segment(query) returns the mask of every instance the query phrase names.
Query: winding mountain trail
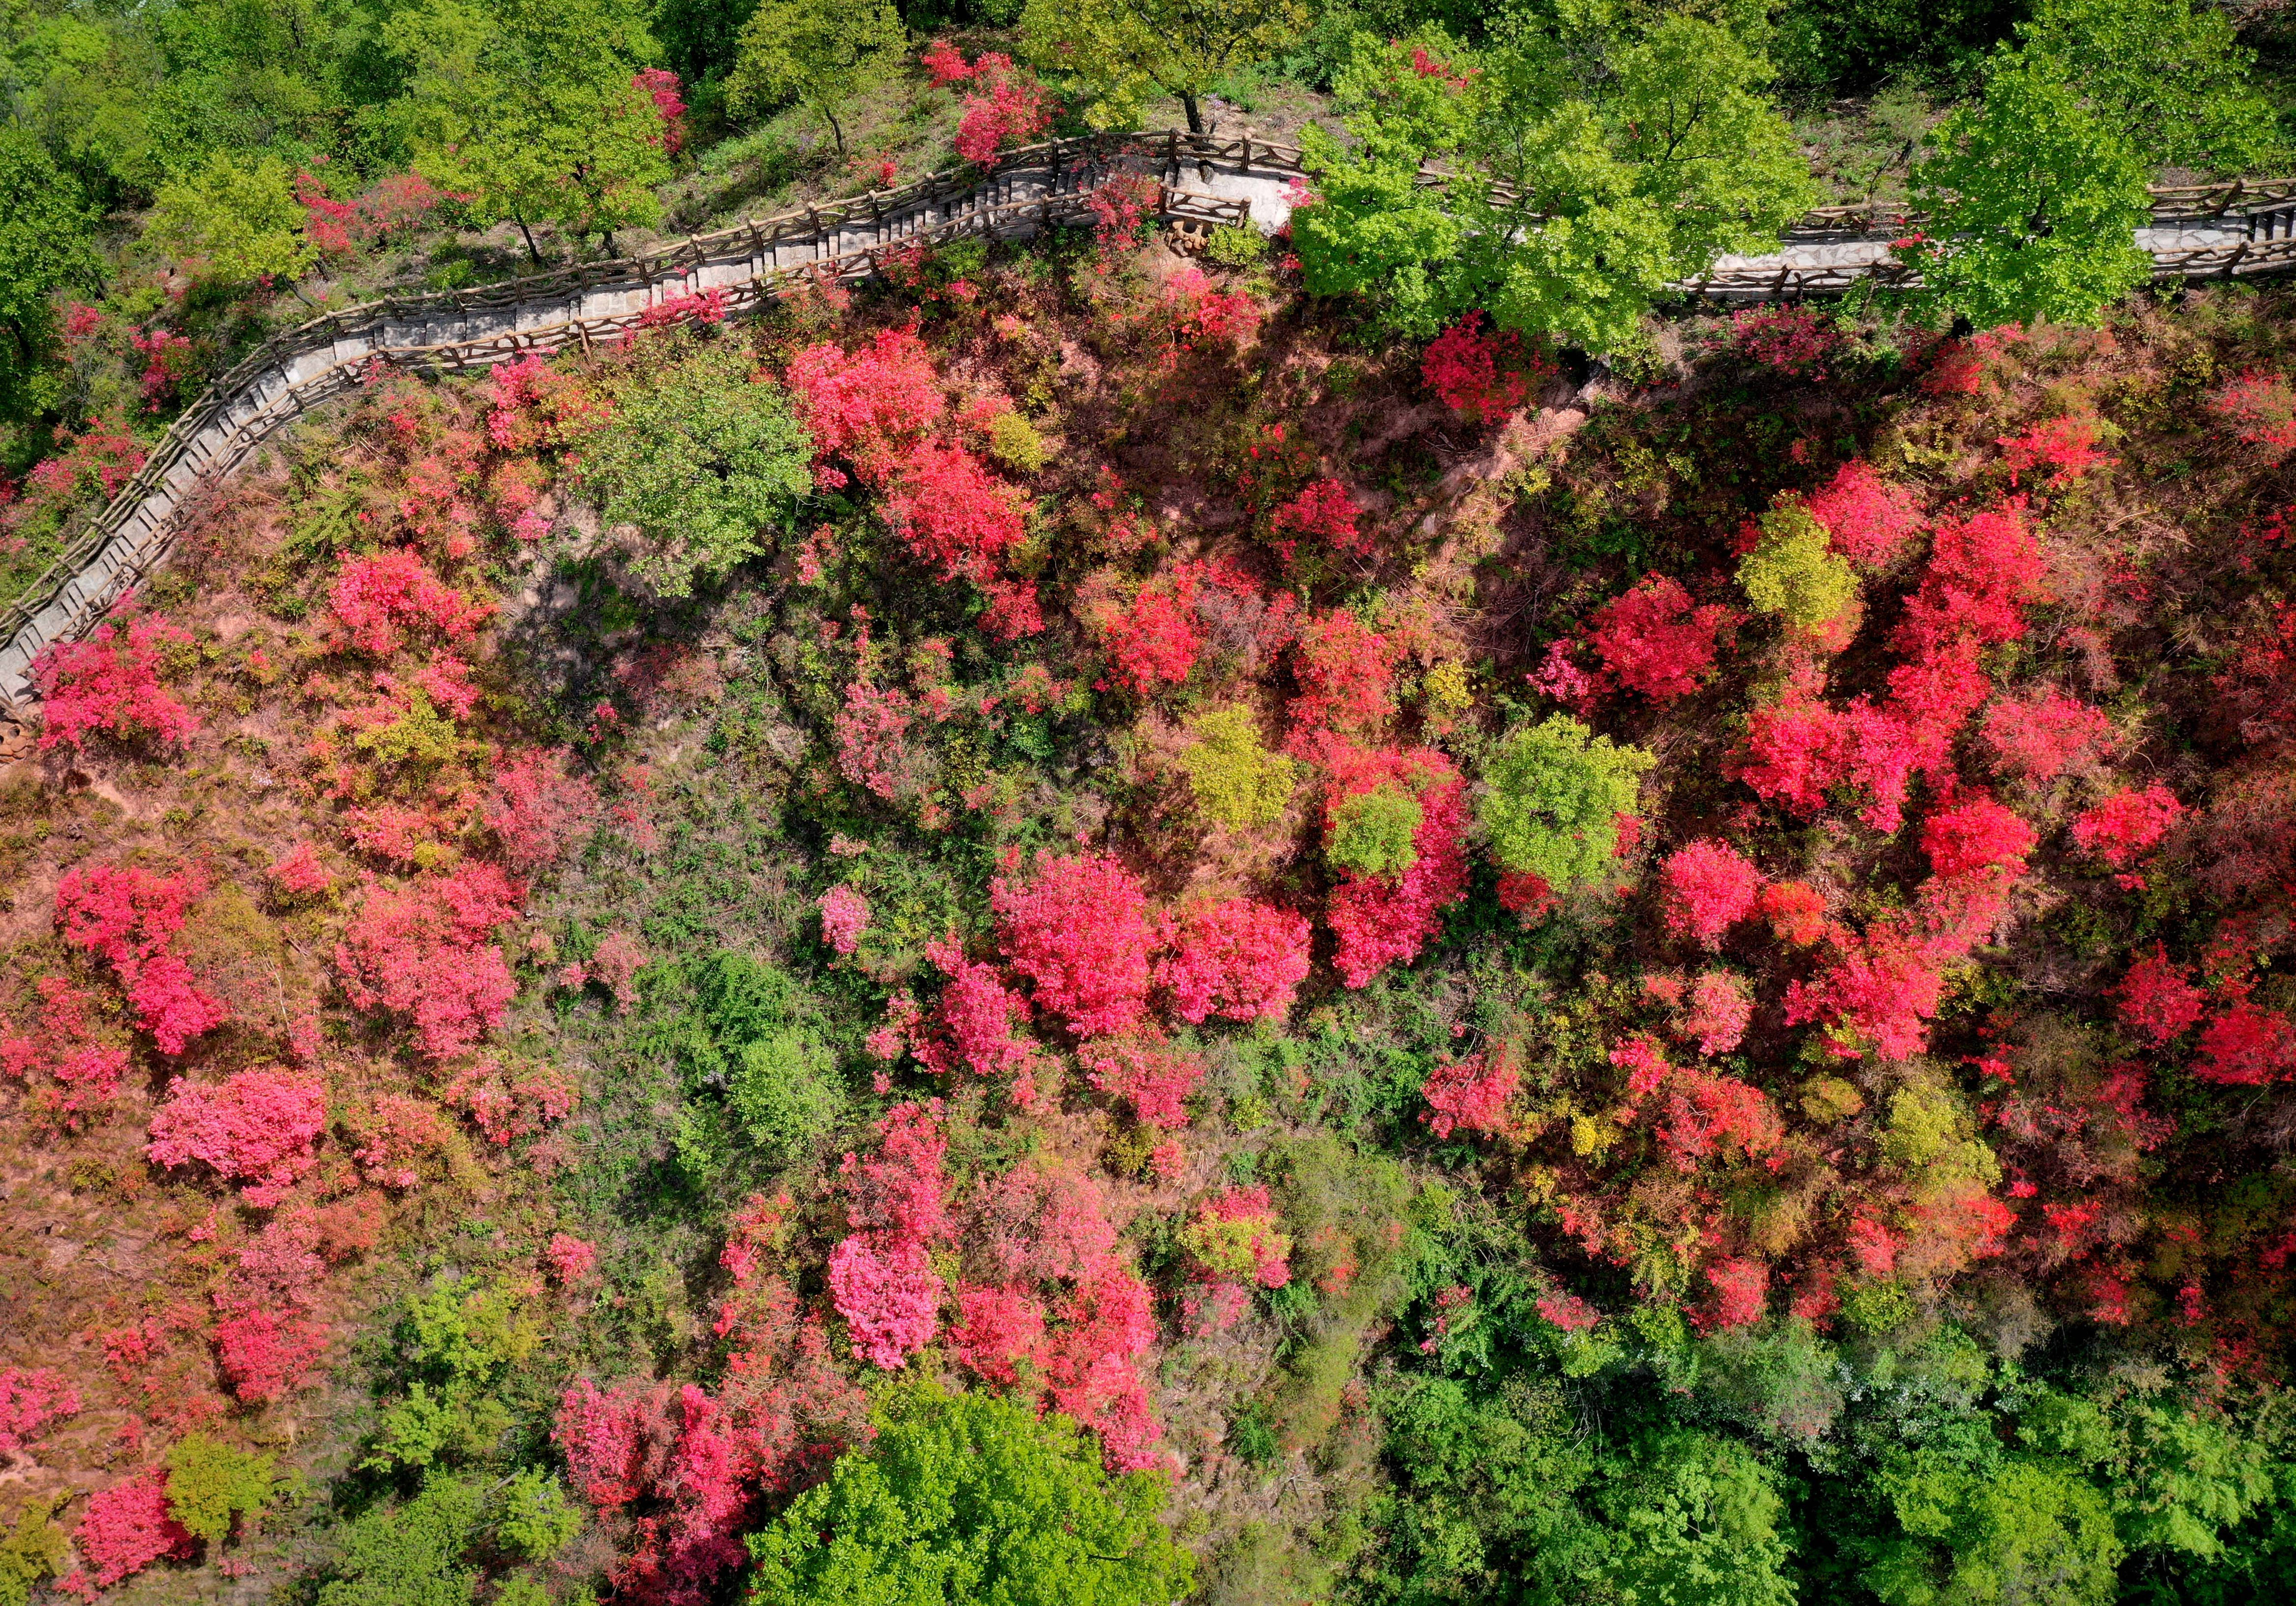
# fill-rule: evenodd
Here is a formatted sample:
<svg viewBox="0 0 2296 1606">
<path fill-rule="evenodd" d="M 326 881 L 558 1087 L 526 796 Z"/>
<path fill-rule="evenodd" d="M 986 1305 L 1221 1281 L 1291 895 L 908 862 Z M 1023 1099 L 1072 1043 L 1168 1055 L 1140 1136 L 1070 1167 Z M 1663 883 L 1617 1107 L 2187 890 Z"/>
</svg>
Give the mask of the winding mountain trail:
<svg viewBox="0 0 2296 1606">
<path fill-rule="evenodd" d="M 465 370 L 603 340 L 688 315 L 706 298 L 726 315 L 751 309 L 804 279 L 858 279 L 874 274 L 880 253 L 970 234 L 1018 239 L 1055 224 L 1091 221 L 1086 196 L 1117 171 L 1152 174 L 1163 184 L 1160 218 L 1205 225 L 1246 223 L 1272 233 L 1290 217 L 1305 176 L 1298 149 L 1239 138 L 1165 133 L 1054 142 L 1013 151 L 988 169 L 955 168 L 903 186 L 672 242 L 639 256 L 458 291 L 381 300 L 327 314 L 275 337 L 213 383 L 179 416 L 138 472 L 0 619 L 0 717 L 21 717 L 33 661 L 49 644 L 77 638 L 158 566 L 198 507 L 271 436 L 314 406 L 354 387 L 377 361 L 415 369 Z M 2296 269 L 2296 180 L 2244 181 L 2154 190 L 2152 221 L 2135 236 L 2153 259 L 2155 279 L 2230 277 Z M 1838 293 L 1864 279 L 1911 282 L 1887 248 L 1907 227 L 1905 217 L 1866 208 L 1828 208 L 1809 216 L 1768 256 L 1721 258 L 1684 292 L 1726 305 Z"/>
</svg>

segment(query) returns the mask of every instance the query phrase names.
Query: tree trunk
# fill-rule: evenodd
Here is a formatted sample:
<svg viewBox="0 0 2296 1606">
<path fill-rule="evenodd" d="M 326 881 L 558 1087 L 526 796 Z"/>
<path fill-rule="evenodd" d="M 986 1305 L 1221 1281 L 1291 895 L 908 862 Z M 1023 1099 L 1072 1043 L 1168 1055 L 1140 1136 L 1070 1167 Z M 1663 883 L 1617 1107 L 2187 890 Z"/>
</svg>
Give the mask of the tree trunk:
<svg viewBox="0 0 2296 1606">
<path fill-rule="evenodd" d="M 846 149 L 841 127 L 833 111 L 824 103 L 821 108 L 823 114 L 832 127 L 836 149 L 840 155 L 844 154 Z"/>
<path fill-rule="evenodd" d="M 1189 130 L 1192 134 L 1201 135 L 1205 131 L 1197 96 L 1193 92 L 1182 91 L 1178 95 L 1183 106 Z"/>
<path fill-rule="evenodd" d="M 523 237 L 532 260 L 537 266 L 542 264 L 542 259 L 530 230 L 522 217 L 513 217 Z"/>
</svg>

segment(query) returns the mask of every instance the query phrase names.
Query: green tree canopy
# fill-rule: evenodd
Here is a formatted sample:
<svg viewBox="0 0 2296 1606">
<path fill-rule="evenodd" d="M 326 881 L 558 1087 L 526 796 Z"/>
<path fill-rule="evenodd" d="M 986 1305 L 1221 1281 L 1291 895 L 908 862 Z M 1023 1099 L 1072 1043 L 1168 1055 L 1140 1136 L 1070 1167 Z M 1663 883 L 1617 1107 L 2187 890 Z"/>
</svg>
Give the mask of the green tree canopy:
<svg viewBox="0 0 2296 1606">
<path fill-rule="evenodd" d="M 201 263 L 219 278 L 236 284 L 269 275 L 293 280 L 309 267 L 316 254 L 304 231 L 305 213 L 294 195 L 285 165 L 273 156 L 244 163 L 218 150 L 202 168 L 181 180 L 162 184 L 147 227 L 152 241 L 177 259 Z"/>
<path fill-rule="evenodd" d="M 91 240 L 94 221 L 78 184 L 30 135 L 15 127 L 0 127 L 0 324 L 8 337 L 0 352 L 0 417 L 20 418 L 53 406 L 60 393 L 54 368 L 57 323 L 53 298 L 60 290 L 94 289 L 101 278 L 101 266 Z"/>
<path fill-rule="evenodd" d="M 1862 1581 L 1888 1606 L 2103 1606 L 2117 1594 L 2116 1569 L 2124 1553 L 2104 1497 L 2070 1464 L 2055 1458 L 1999 1452 L 1996 1446 L 1942 1443 L 1890 1454 L 1874 1481 L 1895 1517 L 1901 1536 L 1880 1541 Z"/>
<path fill-rule="evenodd" d="M 258 1514 L 275 1493 L 274 1456 L 239 1449 L 203 1433 L 193 1433 L 171 1446 L 168 1454 L 167 1498 L 170 1513 L 191 1535 L 212 1544 L 220 1544 L 230 1533 L 235 1517 Z"/>
<path fill-rule="evenodd" d="M 1493 22 L 1493 44 L 1477 52 L 1431 31 L 1397 43 L 1358 33 L 1335 86 L 1353 148 L 1312 127 L 1302 134 L 1320 201 L 1294 216 L 1293 233 L 1311 291 L 1365 296 L 1397 331 L 1423 338 L 1470 309 L 1485 308 L 1500 325 L 1607 350 L 1629 344 L 1651 300 L 1670 283 L 1696 276 L 1718 253 L 1767 250 L 1816 197 L 1805 160 L 1785 120 L 1764 94 L 1769 63 L 1730 28 L 1686 15 L 1666 15 L 1644 30 L 1572 29 L 1511 12 Z M 1423 164 L 1452 174 L 1439 187 L 1418 184 Z"/>
<path fill-rule="evenodd" d="M 634 0 L 425 0 L 391 20 L 386 37 L 410 74 L 406 93 L 390 114 L 397 132 L 414 150 L 417 170 L 444 189 L 470 195 L 483 217 L 518 223 L 537 260 L 530 225 L 551 221 L 575 234 L 603 234 L 657 220 L 660 207 L 653 187 L 670 175 L 659 114 L 633 76 L 654 50 Z"/>
<path fill-rule="evenodd" d="M 584 443 L 577 476 L 601 498 L 608 526 L 634 526 L 640 541 L 631 563 L 635 573 L 665 596 L 689 596 L 696 578 L 714 578 L 762 549 L 761 532 L 790 522 L 796 498 L 811 488 L 811 441 L 777 385 L 752 379 L 753 358 L 736 340 L 696 341 L 687 337 L 643 347 L 606 383 L 613 405 L 611 422 Z"/>
<path fill-rule="evenodd" d="M 844 150 L 844 135 L 836 110 L 904 46 L 907 36 L 891 0 L 764 0 L 741 31 L 736 61 L 726 85 L 727 102 L 739 112 L 794 98 L 801 101 L 830 123 L 839 151 Z"/>
<path fill-rule="evenodd" d="M 1537 874 L 1558 891 L 1598 876 L 1617 851 L 1617 815 L 1636 810 L 1640 777 L 1656 760 L 1638 748 L 1616 746 L 1570 717 L 1558 715 L 1513 733 L 1488 761 L 1476 812 L 1495 858 L 1508 872 Z"/>
<path fill-rule="evenodd" d="M 1098 127 L 1127 127 L 1137 122 L 1142 103 L 1152 92 L 1169 94 L 1180 100 L 1191 131 L 1203 132 L 1200 102 L 1218 80 L 1233 70 L 1270 60 L 1300 37 L 1310 19 L 1305 0 L 1029 0 L 1021 20 L 1026 52 L 1040 67 L 1078 75 L 1094 97 L 1086 119 Z"/>
<path fill-rule="evenodd" d="M 800 1496 L 775 1523 L 749 1539 L 755 1567 L 751 1599 L 764 1606 L 870 1606 L 894 1602 L 999 1602 L 1003 1606 L 1164 1606 L 1191 1591 L 1193 1561 L 1160 1520 L 1165 1481 L 1152 1472 L 1104 1473 L 1097 1447 L 1065 1416 L 1037 1417 L 1024 1405 L 987 1395 L 947 1395 L 929 1384 L 890 1392 L 879 1410 L 874 1444 L 841 1458 L 829 1480 Z"/>
</svg>

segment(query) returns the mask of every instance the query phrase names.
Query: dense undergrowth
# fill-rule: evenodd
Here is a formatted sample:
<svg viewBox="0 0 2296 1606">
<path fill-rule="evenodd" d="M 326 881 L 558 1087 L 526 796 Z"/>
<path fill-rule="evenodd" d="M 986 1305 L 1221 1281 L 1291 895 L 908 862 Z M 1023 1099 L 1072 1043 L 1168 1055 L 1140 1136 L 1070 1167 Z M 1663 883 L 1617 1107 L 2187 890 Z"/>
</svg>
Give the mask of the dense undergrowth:
<svg viewBox="0 0 2296 1606">
<path fill-rule="evenodd" d="M 42 734 L 4 780 L 5 1252 L 19 1300 L 0 1353 L 0 1449 L 11 1457 L 0 1600 L 42 1584 L 135 1599 L 828 1601 L 934 1553 L 931 1489 L 979 1486 L 1015 1512 L 1014 1588 L 1120 1600 L 2234 1601 L 2287 1588 L 2290 1077 L 2287 530 L 2296 349 L 2284 295 L 2212 290 L 2079 330 L 1943 334 L 1790 308 L 1681 324 L 1635 374 L 1580 392 L 1559 359 L 1466 321 L 1423 348 L 1382 348 L 1240 234 L 1200 262 L 1127 245 L 1117 217 L 1021 253 L 957 245 L 864 295 L 804 293 L 756 324 L 676 324 L 600 352 L 444 384 L 390 373 L 275 446 L 131 608 L 44 666 Z"/>
</svg>

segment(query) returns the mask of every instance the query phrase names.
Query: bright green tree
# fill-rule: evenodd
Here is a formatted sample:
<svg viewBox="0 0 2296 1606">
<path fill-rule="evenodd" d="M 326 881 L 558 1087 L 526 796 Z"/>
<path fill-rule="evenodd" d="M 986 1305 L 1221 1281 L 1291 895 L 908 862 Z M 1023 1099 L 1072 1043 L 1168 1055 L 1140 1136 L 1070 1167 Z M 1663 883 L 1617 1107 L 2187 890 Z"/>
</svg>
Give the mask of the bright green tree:
<svg viewBox="0 0 2296 1606">
<path fill-rule="evenodd" d="M 727 1082 L 727 1102 L 736 1120 L 758 1149 L 780 1162 L 800 1159 L 833 1130 L 847 1099 L 836 1078 L 836 1055 L 802 1028 L 781 1028 L 742 1047 Z"/>
<path fill-rule="evenodd" d="M 480 1575 L 465 1558 L 479 1536 L 483 1502 L 481 1479 L 431 1472 L 414 1498 L 398 1504 L 379 1504 L 359 1516 L 349 1527 L 341 1557 L 316 1593 L 316 1606 L 471 1606 Z"/>
<path fill-rule="evenodd" d="M 1180 754 L 1179 761 L 1201 811 L 1234 831 L 1271 824 L 1281 816 L 1297 784 L 1297 765 L 1290 758 L 1269 751 L 1262 745 L 1258 722 L 1250 709 L 1235 706 L 1207 712 L 1191 720 L 1187 728 L 1197 739 Z"/>
<path fill-rule="evenodd" d="M 2129 236 L 2147 217 L 2146 182 L 2164 164 L 2238 171 L 2268 155 L 2275 142 L 2272 110 L 2249 82 L 2254 54 L 2237 45 L 2230 23 L 2216 11 L 2195 11 L 2189 0 L 2043 0 L 2022 30 L 2022 48 L 1997 52 L 1988 65 L 1982 101 L 1958 110 L 1931 134 L 1931 154 L 1914 169 L 1915 202 L 1931 213 L 1927 242 L 1909 251 L 1939 305 L 1980 325 L 2009 322 L 2085 322 L 2150 276 L 2150 261 Z"/>
<path fill-rule="evenodd" d="M 1310 13 L 1304 0 L 1029 0 L 1021 20 L 1024 47 L 1039 67 L 1077 75 L 1094 96 L 1086 119 L 1098 127 L 1127 127 L 1139 120 L 1143 102 L 1154 92 L 1177 98 L 1192 132 L 1204 132 L 1200 102 L 1226 73 L 1273 59 L 1307 28 Z"/>
<path fill-rule="evenodd" d="M 58 1495 L 31 1500 L 20 1508 L 4 1531 L 0 1531 L 0 1606 L 28 1606 L 32 1589 L 54 1575 L 71 1548 L 67 1536 L 52 1520 L 54 1509 L 65 1497 Z"/>
<path fill-rule="evenodd" d="M 1395 43 L 1358 33 L 1335 86 L 1352 145 L 1310 127 L 1302 135 L 1320 202 L 1294 215 L 1293 234 L 1311 291 L 1364 297 L 1397 332 L 1423 339 L 1471 309 L 1487 310 L 1499 325 L 1611 351 L 1631 345 L 1651 301 L 1671 283 L 1695 277 L 1718 253 L 1767 250 L 1816 197 L 1805 159 L 1784 119 L 1765 94 L 1770 64 L 1734 29 L 1691 16 L 1666 14 L 1646 29 L 1570 29 L 1511 12 L 1493 21 L 1491 45 L 1475 51 L 1432 31 Z M 1429 165 L 1450 175 L 1439 186 L 1418 182 Z"/>
<path fill-rule="evenodd" d="M 578 479 L 601 498 L 608 526 L 631 526 L 638 534 L 632 570 L 666 597 L 689 596 L 696 579 L 713 579 L 762 549 L 762 533 L 790 522 L 797 498 L 811 488 L 811 442 L 778 386 L 752 379 L 753 359 L 741 341 L 677 340 L 644 348 L 606 381 L 612 406 L 611 422 L 582 445 Z"/>
<path fill-rule="evenodd" d="M 1939 304 L 1983 327 L 2006 323 L 2084 322 L 2148 278 L 2151 260 L 2134 243 L 2132 231 L 2146 220 L 2146 167 L 2126 135 L 2087 109 L 2061 65 L 2045 55 L 1997 56 L 1988 71 L 1983 99 L 1950 115 L 1932 135 L 1935 153 L 1915 168 L 1915 201 L 1929 216 L 1926 242 L 1900 252 L 1919 265 L 1927 291 Z"/>
<path fill-rule="evenodd" d="M 212 153 L 205 165 L 181 180 L 162 184 L 147 225 L 149 236 L 161 250 L 180 259 L 201 262 L 222 281 L 238 283 L 269 275 L 293 282 L 311 265 L 317 254 L 304 232 L 305 212 L 294 196 L 286 166 L 275 157 L 265 157 L 246 164 L 220 151 Z"/>
<path fill-rule="evenodd" d="M 1874 1481 L 1901 1536 L 1872 1544 L 1874 1560 L 1861 1579 L 1887 1606 L 2103 1606 L 2117 1597 L 2117 1567 L 2124 1553 L 2103 1495 L 2066 1461 L 1998 1451 L 1997 1446 L 1941 1444 L 1890 1453 Z"/>
<path fill-rule="evenodd" d="M 78 184 L 30 135 L 15 127 L 0 127 L 0 324 L 8 338 L 0 350 L 0 417 L 19 418 L 53 405 L 58 397 L 55 295 L 60 291 L 94 288 L 101 280 L 101 266 L 91 240 L 95 218 Z"/>
<path fill-rule="evenodd" d="M 751 1599 L 760 1606 L 875 1606 L 881 1602 L 995 1602 L 1006 1606 L 1163 1606 L 1191 1592 L 1193 1560 L 1160 1520 L 1166 1481 L 1152 1471 L 1107 1475 L 1097 1447 L 1065 1416 L 1037 1417 L 1023 1405 L 983 1394 L 949 1396 L 931 1384 L 892 1390 L 880 1405 L 873 1445 L 841 1458 L 828 1481 L 798 1497 L 778 1520 L 749 1540 L 755 1563 Z"/>
<path fill-rule="evenodd" d="M 537 262 L 532 225 L 552 222 L 576 234 L 610 235 L 619 227 L 651 224 L 661 215 L 654 187 L 670 174 L 659 114 L 633 74 L 653 54 L 636 0 L 426 0 L 391 20 L 385 36 L 409 71 L 408 88 L 391 113 L 398 133 L 414 149 L 416 169 L 444 189 L 472 195 L 482 217 L 517 223 Z"/>
<path fill-rule="evenodd" d="M 171 1515 L 194 1537 L 217 1545 L 229 1536 L 235 1517 L 258 1515 L 274 1496 L 273 1456 L 242 1450 L 196 1431 L 169 1447 L 168 1457 L 167 1500 Z"/>
<path fill-rule="evenodd" d="M 1617 816 L 1636 810 L 1640 776 L 1656 761 L 1651 754 L 1632 746 L 1617 746 L 1569 717 L 1558 715 L 1513 732 L 1488 760 L 1476 812 L 1494 856 L 1506 872 L 1538 875 L 1558 892 L 1601 874 L 1617 851 Z"/>
<path fill-rule="evenodd" d="M 1637 1606 L 1792 1606 L 1797 1594 L 1785 1569 L 1792 1555 L 1778 1526 L 1784 1506 L 1772 1473 L 1742 1444 L 1710 1434 L 1679 1430 L 1666 1433 L 1639 1448 L 1630 1462 L 1616 1466 L 1598 1502 L 1619 1539 L 1601 1573 L 1613 1600 Z"/>
<path fill-rule="evenodd" d="M 907 36 L 891 0 L 764 0 L 741 31 L 736 61 L 726 85 L 727 102 L 736 112 L 764 108 L 794 97 L 829 122 L 839 152 L 846 147 L 837 110 L 904 47 Z"/>
<path fill-rule="evenodd" d="M 2219 9 L 2195 9 L 2191 0 L 2040 0 L 2022 30 L 2027 52 L 2056 61 L 2092 112 L 2125 136 L 2149 163 L 2240 173 L 2271 157 L 2276 138 L 2272 106 L 2251 82 L 2256 54 L 2238 42 L 2233 22 Z"/>
<path fill-rule="evenodd" d="M 1400 874 L 1416 863 L 1415 837 L 1423 821 L 1423 809 L 1418 799 L 1401 787 L 1389 786 L 1345 799 L 1332 809 L 1332 830 L 1326 846 L 1327 857 L 1342 867 L 1362 874 L 1382 876 Z"/>
<path fill-rule="evenodd" d="M 1828 532 L 1803 506 L 1794 503 L 1773 510 L 1761 520 L 1759 541 L 1741 562 L 1736 577 L 1756 610 L 1782 615 L 1790 625 L 1809 630 L 1836 619 L 1857 594 L 1857 578 L 1847 561 L 1831 551 Z"/>
</svg>

